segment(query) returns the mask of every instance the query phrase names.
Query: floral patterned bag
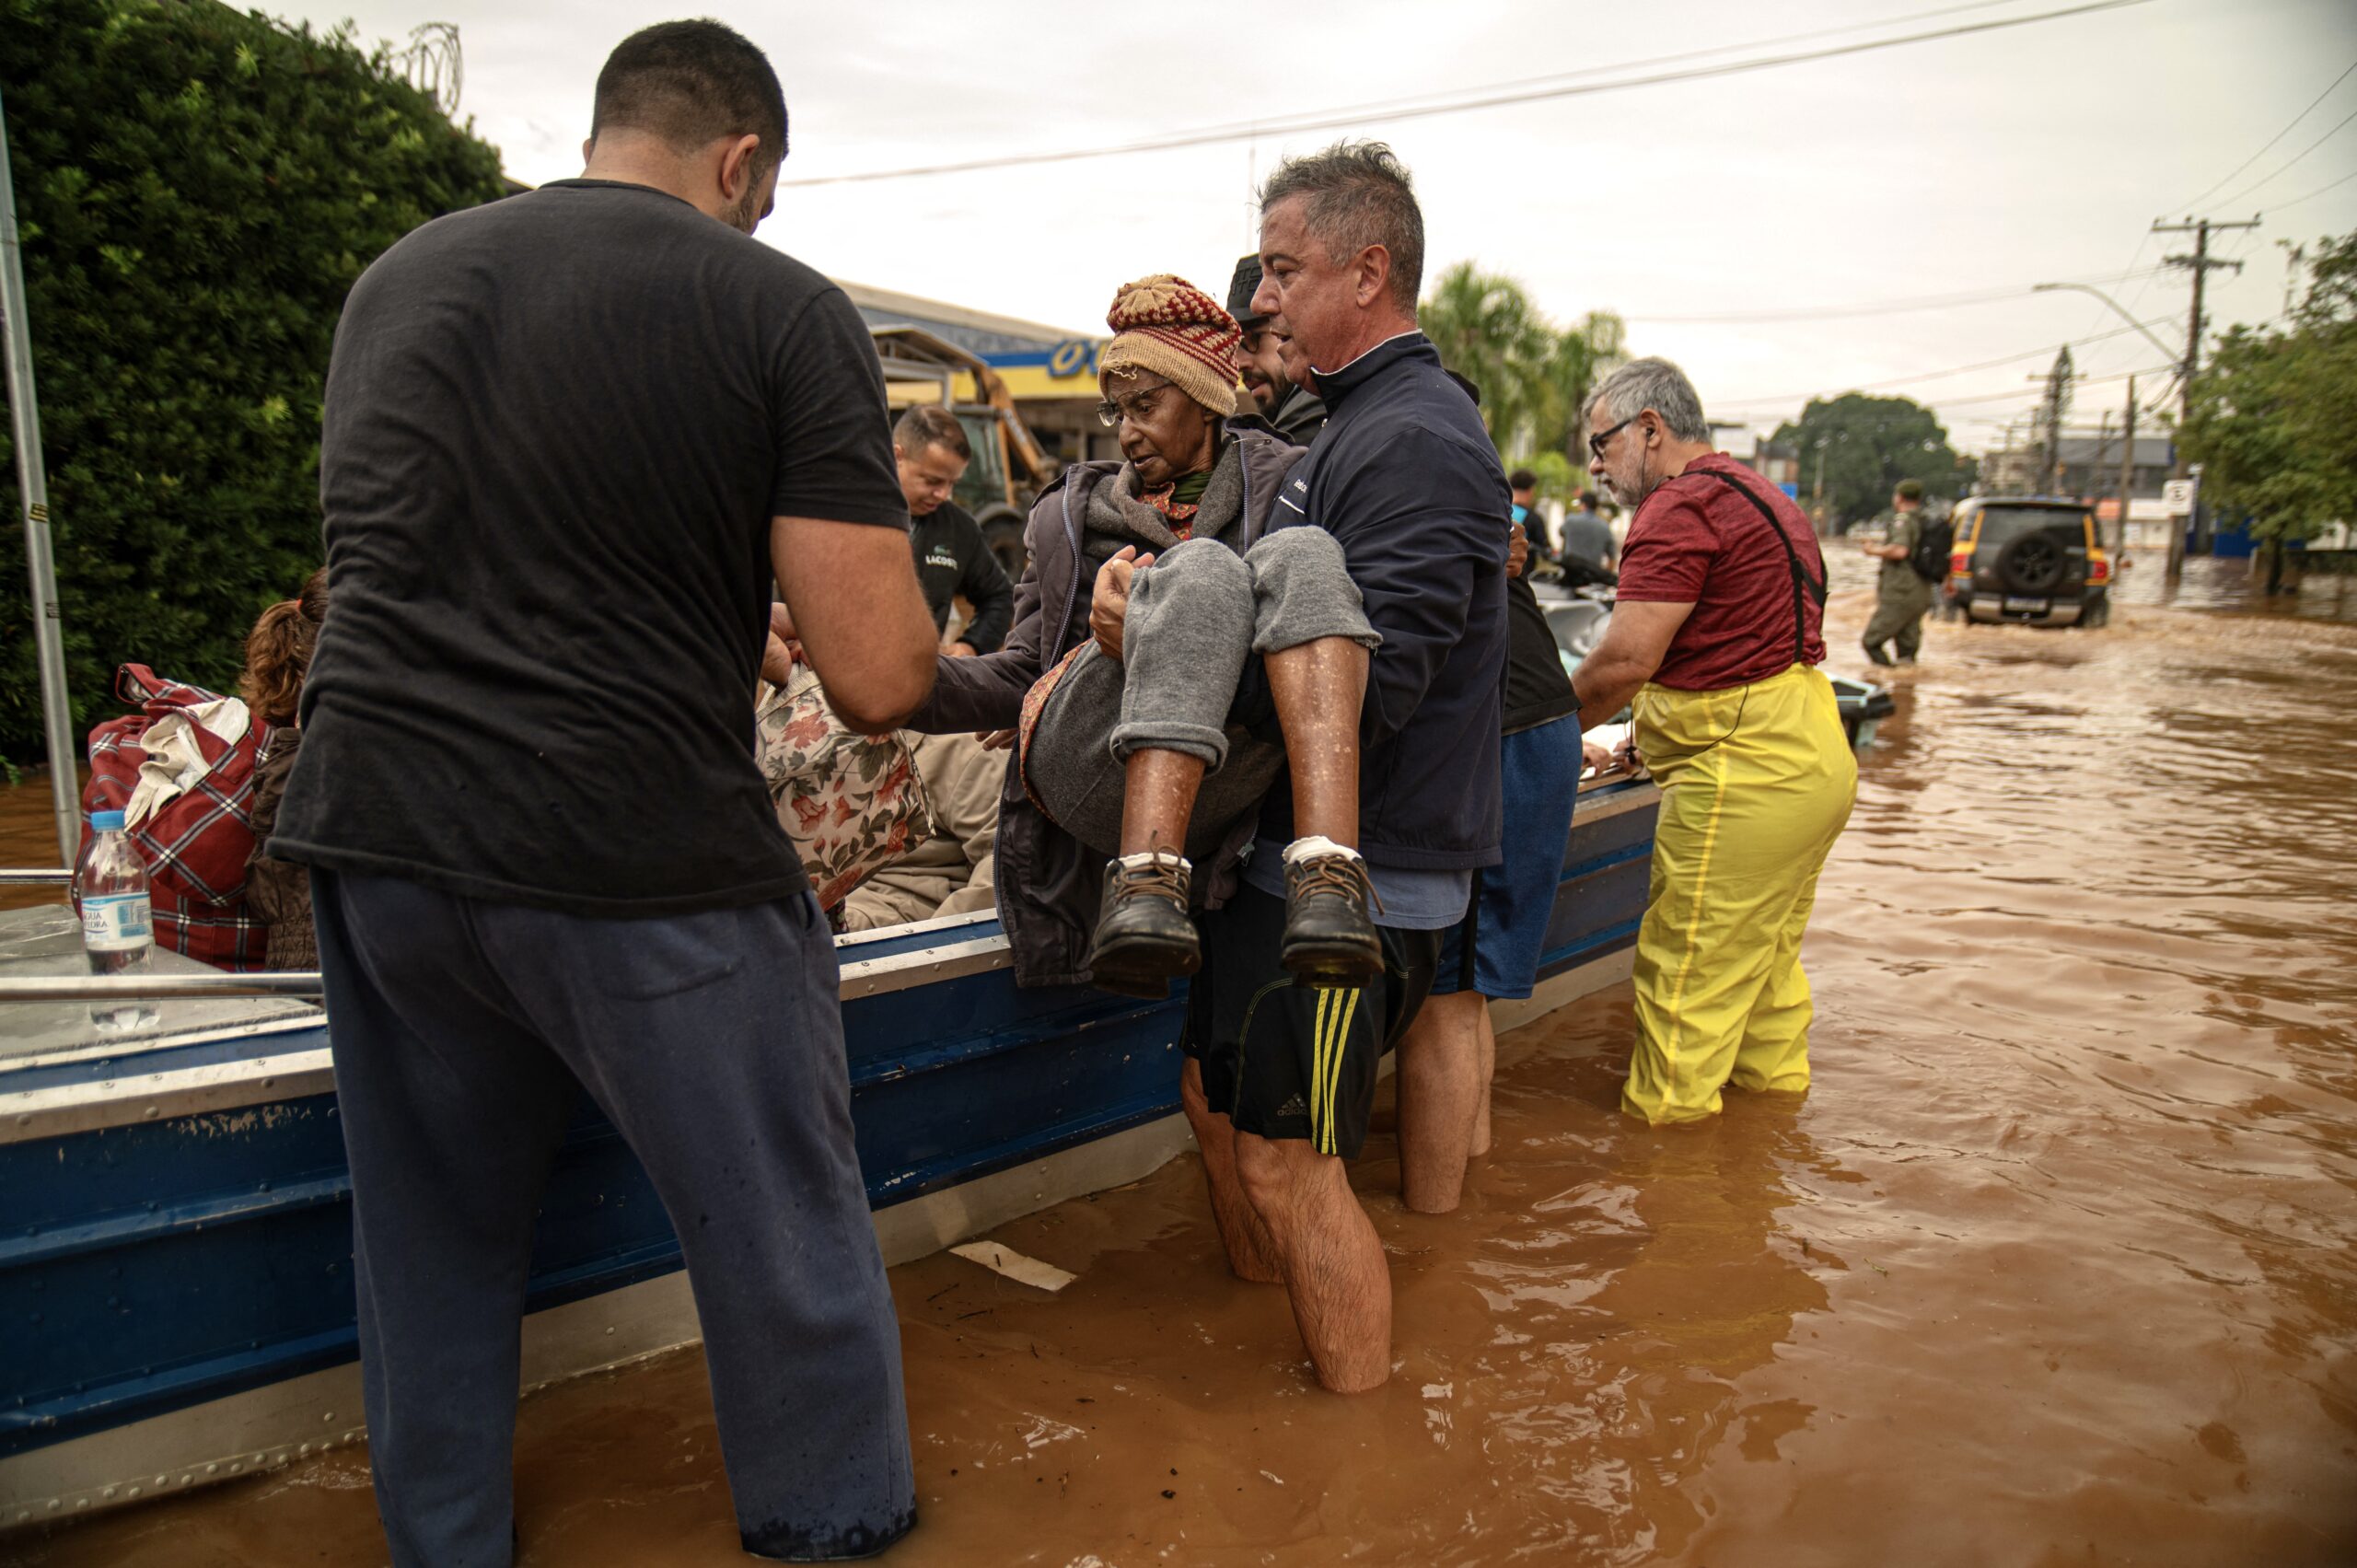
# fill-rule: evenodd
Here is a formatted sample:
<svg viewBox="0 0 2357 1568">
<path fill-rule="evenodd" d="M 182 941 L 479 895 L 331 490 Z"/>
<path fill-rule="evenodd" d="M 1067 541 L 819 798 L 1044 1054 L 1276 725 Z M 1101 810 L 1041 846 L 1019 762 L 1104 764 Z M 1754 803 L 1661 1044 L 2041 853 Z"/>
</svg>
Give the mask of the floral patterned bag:
<svg viewBox="0 0 2357 1568">
<path fill-rule="evenodd" d="M 868 876 L 900 858 L 931 833 L 930 811 L 908 738 L 899 732 L 866 737 L 851 732 L 828 705 L 814 670 L 799 667 L 786 687 L 772 691 L 757 708 L 758 760 L 779 819 L 797 852 L 822 908 L 832 910 Z"/>
</svg>

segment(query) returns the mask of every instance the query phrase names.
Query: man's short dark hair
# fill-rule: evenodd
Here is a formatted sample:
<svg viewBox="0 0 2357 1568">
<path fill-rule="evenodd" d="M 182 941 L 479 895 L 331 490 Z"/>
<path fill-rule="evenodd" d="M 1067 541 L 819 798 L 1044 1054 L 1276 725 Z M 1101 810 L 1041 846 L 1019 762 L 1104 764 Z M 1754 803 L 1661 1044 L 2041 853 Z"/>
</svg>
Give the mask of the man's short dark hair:
<svg viewBox="0 0 2357 1568">
<path fill-rule="evenodd" d="M 1533 471 L 1527 469 L 1517 469 L 1507 477 L 1510 489 L 1515 491 L 1534 490 L 1537 484 L 1537 477 Z"/>
<path fill-rule="evenodd" d="M 1385 143 L 1343 140 L 1319 152 L 1284 160 L 1260 189 L 1260 206 L 1264 215 L 1280 202 L 1297 195 L 1306 196 L 1305 223 L 1338 263 L 1370 246 L 1382 245 L 1389 254 L 1391 295 L 1398 308 L 1412 319 L 1419 295 L 1424 249 L 1422 219 L 1409 172 Z"/>
<path fill-rule="evenodd" d="M 631 35 L 613 50 L 597 81 L 591 135 L 593 142 L 610 129 L 627 128 L 657 137 L 677 153 L 686 156 L 721 138 L 754 134 L 762 143 L 753 172 L 757 182 L 785 156 L 788 116 L 780 82 L 765 53 L 740 34 L 714 19 L 661 22 Z"/>
<path fill-rule="evenodd" d="M 1577 498 L 1577 505 L 1582 510 L 1593 511 L 1596 509 L 1598 502 L 1596 493 L 1591 489 L 1582 489 Z"/>
<path fill-rule="evenodd" d="M 926 445 L 942 447 L 964 461 L 971 461 L 972 447 L 960 422 L 950 411 L 937 405 L 919 404 L 910 407 L 898 420 L 893 430 L 893 440 L 903 454 L 914 458 Z"/>
<path fill-rule="evenodd" d="M 1909 479 L 1899 482 L 1896 488 L 1895 494 L 1900 499 L 1919 502 L 1924 498 L 1925 488 L 1920 481 Z"/>
</svg>

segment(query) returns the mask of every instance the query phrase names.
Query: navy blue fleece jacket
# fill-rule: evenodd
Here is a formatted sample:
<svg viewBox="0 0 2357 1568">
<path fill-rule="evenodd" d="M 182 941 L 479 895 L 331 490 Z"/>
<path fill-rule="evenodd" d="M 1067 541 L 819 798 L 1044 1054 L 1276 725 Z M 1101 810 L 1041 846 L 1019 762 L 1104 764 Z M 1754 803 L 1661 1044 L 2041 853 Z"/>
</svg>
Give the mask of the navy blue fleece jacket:
<svg viewBox="0 0 2357 1568">
<path fill-rule="evenodd" d="M 1318 526 L 1336 537 L 1382 645 L 1374 654 L 1361 726 L 1360 849 L 1372 864 L 1406 869 L 1454 870 L 1499 864 L 1503 822 L 1500 789 L 1501 685 L 1507 646 L 1504 569 L 1512 501 L 1499 460 L 1469 393 L 1447 374 L 1429 339 L 1414 331 L 1387 341 L 1336 372 L 1317 374 L 1329 420 L 1285 483 L 1271 527 Z M 1261 834 L 1283 843 L 1292 838 L 1290 788 L 1277 788 L 1264 807 Z"/>
</svg>

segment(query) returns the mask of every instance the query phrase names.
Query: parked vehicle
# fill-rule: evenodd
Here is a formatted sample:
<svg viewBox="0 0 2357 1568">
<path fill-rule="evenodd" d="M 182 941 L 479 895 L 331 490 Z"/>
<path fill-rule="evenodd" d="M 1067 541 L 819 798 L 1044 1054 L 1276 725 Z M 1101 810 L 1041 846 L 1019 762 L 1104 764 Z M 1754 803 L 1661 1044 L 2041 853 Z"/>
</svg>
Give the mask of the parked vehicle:
<svg viewBox="0 0 2357 1568">
<path fill-rule="evenodd" d="M 2092 509 L 2081 502 L 2061 498 L 1977 496 L 1959 502 L 1953 514 L 1955 541 L 1951 557 L 1950 588 L 1972 622 L 2100 626 L 2107 621 L 2111 562 L 2100 544 Z"/>
</svg>

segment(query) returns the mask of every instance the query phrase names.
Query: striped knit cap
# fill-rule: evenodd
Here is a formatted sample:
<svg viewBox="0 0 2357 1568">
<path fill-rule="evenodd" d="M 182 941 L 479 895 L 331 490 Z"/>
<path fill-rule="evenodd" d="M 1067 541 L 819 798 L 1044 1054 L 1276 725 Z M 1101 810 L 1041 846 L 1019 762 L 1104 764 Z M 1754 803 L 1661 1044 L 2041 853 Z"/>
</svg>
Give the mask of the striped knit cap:
<svg viewBox="0 0 2357 1568">
<path fill-rule="evenodd" d="M 1147 370 L 1161 375 L 1202 406 L 1224 418 L 1235 412 L 1239 384 L 1232 357 L 1241 336 L 1235 319 L 1214 300 L 1185 280 L 1171 274 L 1155 274 L 1121 286 L 1106 320 L 1115 335 L 1098 355 L 1099 377 Z"/>
</svg>

